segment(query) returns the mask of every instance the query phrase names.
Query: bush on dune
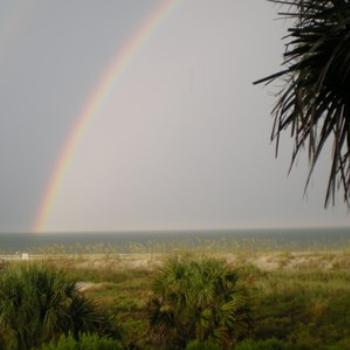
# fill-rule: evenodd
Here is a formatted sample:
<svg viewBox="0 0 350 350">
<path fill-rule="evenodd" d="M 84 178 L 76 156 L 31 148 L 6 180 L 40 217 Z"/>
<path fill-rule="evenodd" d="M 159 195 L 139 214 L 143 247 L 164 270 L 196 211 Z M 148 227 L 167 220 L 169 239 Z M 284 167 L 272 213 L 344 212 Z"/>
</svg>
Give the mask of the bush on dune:
<svg viewBox="0 0 350 350">
<path fill-rule="evenodd" d="M 109 324 L 105 316 L 100 313 L 92 302 L 79 293 L 75 287 L 75 282 L 66 278 L 62 271 L 36 265 L 10 267 L 4 270 L 0 278 L 0 326 L 2 330 L 2 337 L 7 349 L 14 349 L 25 350 L 37 346 L 46 341 L 57 338 L 61 334 L 71 332 L 76 338 L 80 332 L 103 332 L 105 328 L 109 328 Z"/>
<path fill-rule="evenodd" d="M 280 340 L 273 338 L 272 339 L 262 340 L 246 340 L 237 345 L 234 349 L 235 350 L 308 350 L 306 348 L 288 344 Z"/>
<path fill-rule="evenodd" d="M 199 259 L 195 260 L 181 259 L 175 259 L 168 262 L 156 277 L 153 287 L 153 297 L 148 307 L 151 329 L 154 335 L 154 340 L 164 346 L 172 345 L 172 349 L 183 348 L 193 339 L 205 343 L 217 344 L 226 349 L 230 348 L 234 342 L 249 334 L 251 326 L 251 314 L 249 300 L 246 289 L 240 282 L 236 273 L 229 268 L 224 262 L 214 259 Z"/>
<path fill-rule="evenodd" d="M 62 335 L 57 342 L 53 341 L 47 344 L 45 344 L 38 350 L 122 350 L 121 345 L 117 341 L 107 337 L 100 337 L 95 334 L 84 334 L 80 336 L 79 340 L 77 340 L 71 335 L 66 336 Z"/>
<path fill-rule="evenodd" d="M 222 350 L 222 349 L 219 345 L 202 343 L 197 341 L 193 341 L 188 344 L 185 350 Z"/>
<path fill-rule="evenodd" d="M 306 344 L 298 343 L 296 344 L 283 341 L 275 338 L 263 340 L 253 340 L 249 339 L 245 340 L 237 345 L 233 350 L 311 350 L 315 349 L 324 350 L 344 350 L 349 349 L 347 345 L 343 346 L 342 344 L 326 346 L 318 346 L 316 347 L 310 344 Z"/>
</svg>

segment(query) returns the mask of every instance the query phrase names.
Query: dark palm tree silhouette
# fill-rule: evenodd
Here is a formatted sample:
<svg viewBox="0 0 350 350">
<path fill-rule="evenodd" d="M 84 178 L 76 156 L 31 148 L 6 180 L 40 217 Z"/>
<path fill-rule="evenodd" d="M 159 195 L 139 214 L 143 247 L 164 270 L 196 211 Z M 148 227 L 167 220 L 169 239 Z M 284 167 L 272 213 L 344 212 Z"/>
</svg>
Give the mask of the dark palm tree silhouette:
<svg viewBox="0 0 350 350">
<path fill-rule="evenodd" d="M 280 136 L 285 129 L 290 129 L 295 141 L 295 145 L 292 156 L 291 169 L 299 152 L 306 147 L 311 165 L 305 188 L 306 188 L 321 152 L 328 141 L 332 141 L 332 160 L 325 200 L 325 206 L 334 201 L 337 190 L 342 188 L 345 200 L 349 205 L 350 193 L 350 0 L 268 0 L 279 5 L 283 8 L 279 15 L 292 19 L 293 23 L 284 39 L 288 41 L 284 55 L 283 70 L 255 82 L 254 84 L 264 83 L 268 84 L 278 79 L 282 79 L 284 84 L 278 95 L 278 99 L 273 112 L 275 118 L 271 138 L 276 141 L 276 154 L 277 156 Z"/>
</svg>

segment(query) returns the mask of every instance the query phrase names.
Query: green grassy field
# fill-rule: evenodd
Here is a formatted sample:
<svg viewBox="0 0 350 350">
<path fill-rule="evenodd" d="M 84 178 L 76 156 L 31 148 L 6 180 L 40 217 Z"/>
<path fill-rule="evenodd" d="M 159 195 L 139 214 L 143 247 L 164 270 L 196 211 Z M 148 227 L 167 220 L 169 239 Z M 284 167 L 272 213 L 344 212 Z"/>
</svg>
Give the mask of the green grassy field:
<svg viewBox="0 0 350 350">
<path fill-rule="evenodd" d="M 347 251 L 339 252 L 285 253 L 257 254 L 253 256 L 245 254 L 232 256 L 228 255 L 215 255 L 220 259 L 226 259 L 239 274 L 248 287 L 252 295 L 254 314 L 254 328 L 252 336 L 259 339 L 276 338 L 299 344 L 311 349 L 321 348 L 327 345 L 344 344 L 344 349 L 350 349 L 350 255 Z M 84 293 L 95 301 L 103 308 L 115 314 L 117 322 L 122 326 L 124 335 L 134 344 L 143 347 L 152 341 L 148 338 L 148 322 L 145 308 L 152 293 L 151 288 L 158 269 L 156 262 L 160 265 L 167 259 L 162 256 L 158 256 L 141 267 L 130 260 L 128 265 L 119 258 L 107 257 L 104 267 L 82 256 L 74 262 L 68 261 L 50 261 L 56 265 L 60 265 L 66 270 L 67 274 L 80 281 L 94 282 Z"/>
<path fill-rule="evenodd" d="M 350 255 L 348 251 L 335 251 L 333 252 L 308 252 L 304 253 L 280 252 L 245 254 L 204 254 L 227 262 L 230 267 L 238 273 L 240 280 L 249 290 L 253 319 L 253 325 L 249 338 L 262 340 L 276 338 L 292 345 L 291 349 L 350 349 Z M 43 264 L 64 270 L 66 276 L 77 280 L 83 294 L 94 301 L 103 312 L 111 316 L 115 324 L 121 331 L 124 344 L 130 349 L 157 349 L 152 338 L 147 310 L 147 305 L 152 295 L 152 288 L 154 280 L 169 256 L 142 254 L 122 256 L 116 255 L 86 255 L 49 257 L 29 263 Z M 202 259 L 203 253 L 191 254 L 191 260 Z M 26 262 L 12 262 L 8 264 L 29 264 Z"/>
</svg>

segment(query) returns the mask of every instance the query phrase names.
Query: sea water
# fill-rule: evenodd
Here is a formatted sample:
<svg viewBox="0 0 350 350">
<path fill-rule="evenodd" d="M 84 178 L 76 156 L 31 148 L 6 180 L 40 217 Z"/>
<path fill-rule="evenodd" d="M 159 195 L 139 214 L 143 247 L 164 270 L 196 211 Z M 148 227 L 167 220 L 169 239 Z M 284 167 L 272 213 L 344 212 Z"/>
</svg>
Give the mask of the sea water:
<svg viewBox="0 0 350 350">
<path fill-rule="evenodd" d="M 313 250 L 346 249 L 350 248 L 350 227 L 346 228 L 288 229 L 223 230 L 197 231 L 190 230 L 186 231 L 128 232 L 122 232 L 56 233 L 44 234 L 22 233 L 0 233 L 0 253 L 9 254 L 28 252 L 35 253 L 80 253 L 87 252 L 91 253 L 112 252 L 126 253 L 139 252 L 168 252 L 172 250 L 179 250 L 194 249 L 232 251 L 248 249 L 253 250 Z"/>
</svg>

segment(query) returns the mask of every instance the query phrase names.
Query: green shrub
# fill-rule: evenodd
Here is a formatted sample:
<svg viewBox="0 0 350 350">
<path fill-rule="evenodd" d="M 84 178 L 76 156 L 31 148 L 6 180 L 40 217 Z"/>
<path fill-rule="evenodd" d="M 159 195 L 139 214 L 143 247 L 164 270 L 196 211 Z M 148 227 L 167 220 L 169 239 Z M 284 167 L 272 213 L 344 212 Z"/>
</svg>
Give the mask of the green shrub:
<svg viewBox="0 0 350 350">
<path fill-rule="evenodd" d="M 337 343 L 336 344 L 325 347 L 325 350 L 349 350 L 350 348 L 350 339 L 348 338 L 346 339 L 344 339 Z"/>
<path fill-rule="evenodd" d="M 259 340 L 261 341 L 248 340 L 244 341 L 236 346 L 233 350 L 287 350 L 287 347 L 285 343 L 279 340 L 275 339 L 270 339 L 266 340 Z"/>
<path fill-rule="evenodd" d="M 40 348 L 40 350 L 79 350 L 78 342 L 77 341 L 72 335 L 67 335 L 69 336 L 62 335 L 57 342 L 53 341 L 49 342 L 51 343 L 43 344 Z"/>
<path fill-rule="evenodd" d="M 185 350 L 222 350 L 222 349 L 219 345 L 203 343 L 197 341 L 193 341 L 188 344 Z"/>
<path fill-rule="evenodd" d="M 71 332 L 76 338 L 79 332 L 103 332 L 104 328 L 109 326 L 106 318 L 96 310 L 95 305 L 76 290 L 74 281 L 66 279 L 63 272 L 36 265 L 28 265 L 26 266 L 17 266 L 5 269 L 0 276 L 0 326 L 7 349 L 25 350 L 57 337 L 61 334 Z"/>
<path fill-rule="evenodd" d="M 251 326 L 251 316 L 249 299 L 246 290 L 239 280 L 237 274 L 228 267 L 224 262 L 214 259 L 207 259 L 187 260 L 175 259 L 168 262 L 156 277 L 153 287 L 153 297 L 148 307 L 151 329 L 154 335 L 154 340 L 162 345 L 170 345 L 172 349 L 184 348 L 189 341 L 196 340 L 201 342 L 219 344 L 225 348 L 230 348 L 235 341 L 249 334 Z"/>
<path fill-rule="evenodd" d="M 53 341 L 47 344 L 44 344 L 39 350 L 122 350 L 122 348 L 118 342 L 110 338 L 106 337 L 100 337 L 95 334 L 83 334 L 78 341 L 71 335 L 66 336 L 62 335 L 57 342 Z"/>
<path fill-rule="evenodd" d="M 292 344 L 284 342 L 284 341 L 273 338 L 272 339 L 262 340 L 253 340 L 249 339 L 244 341 L 240 343 L 235 347 L 234 346 L 234 350 L 309 350 L 313 349 L 313 347 L 309 347 L 305 345 Z"/>
<path fill-rule="evenodd" d="M 281 341 L 276 339 L 260 340 L 257 341 L 249 339 L 250 340 L 246 340 L 239 344 L 233 349 L 236 350 L 286 350 L 286 344 Z"/>
</svg>

